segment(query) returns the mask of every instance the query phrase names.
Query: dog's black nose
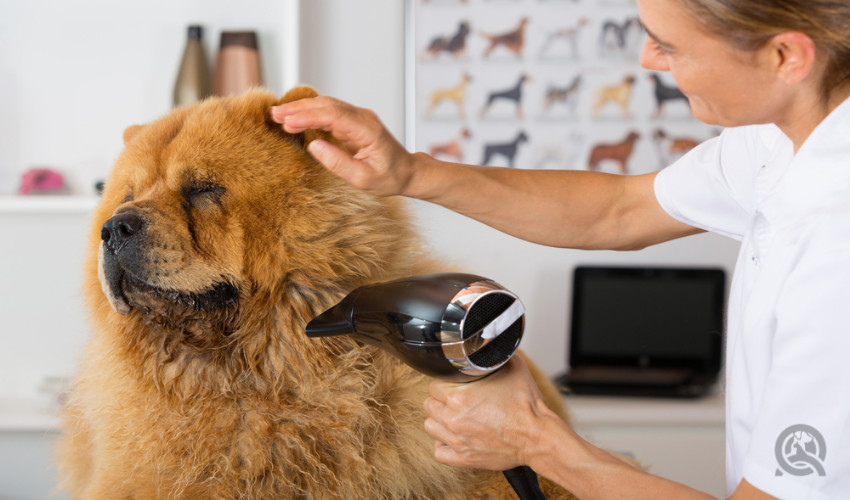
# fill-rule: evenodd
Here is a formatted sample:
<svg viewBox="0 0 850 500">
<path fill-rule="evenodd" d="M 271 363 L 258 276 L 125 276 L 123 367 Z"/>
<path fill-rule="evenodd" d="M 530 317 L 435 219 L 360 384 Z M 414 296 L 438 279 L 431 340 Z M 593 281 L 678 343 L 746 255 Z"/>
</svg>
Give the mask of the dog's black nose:
<svg viewBox="0 0 850 500">
<path fill-rule="evenodd" d="M 142 229 L 144 225 L 144 221 L 138 214 L 129 212 L 113 216 L 104 223 L 101 230 L 101 238 L 108 250 L 115 251 Z"/>
</svg>

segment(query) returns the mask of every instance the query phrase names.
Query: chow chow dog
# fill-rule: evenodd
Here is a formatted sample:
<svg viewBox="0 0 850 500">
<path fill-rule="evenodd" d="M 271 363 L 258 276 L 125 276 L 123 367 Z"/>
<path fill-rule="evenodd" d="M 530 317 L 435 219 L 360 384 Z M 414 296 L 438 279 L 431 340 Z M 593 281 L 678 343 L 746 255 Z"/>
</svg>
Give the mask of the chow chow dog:
<svg viewBox="0 0 850 500">
<path fill-rule="evenodd" d="M 151 124 L 130 127 L 124 134 L 125 149 L 117 160 L 92 221 L 84 287 L 94 328 L 64 410 L 64 430 L 59 452 L 63 486 L 76 499 L 414 499 L 516 498 L 501 473 L 448 467 L 433 460 L 433 442 L 425 433 L 423 404 L 430 380 L 384 352 L 347 336 L 310 339 L 304 333 L 306 323 L 361 285 L 446 269 L 418 239 L 401 200 L 364 195 L 324 169 L 306 152 L 305 145 L 325 132 L 285 133 L 269 117 L 270 106 L 316 94 L 311 88 L 298 87 L 280 99 L 259 88 L 237 97 L 215 98 L 174 111 Z M 564 415 L 560 395 L 538 370 L 536 377 L 552 408 Z M 568 493 L 543 480 L 548 498 L 572 498 Z"/>
</svg>

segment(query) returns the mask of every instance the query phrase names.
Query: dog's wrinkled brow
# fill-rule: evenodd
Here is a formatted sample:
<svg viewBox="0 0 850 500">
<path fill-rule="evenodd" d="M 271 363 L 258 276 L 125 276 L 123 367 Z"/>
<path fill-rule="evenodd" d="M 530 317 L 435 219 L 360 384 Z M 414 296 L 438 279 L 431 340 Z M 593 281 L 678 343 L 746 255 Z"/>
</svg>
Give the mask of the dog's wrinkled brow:
<svg viewBox="0 0 850 500">
<path fill-rule="evenodd" d="M 201 172 L 194 170 L 187 170 L 184 174 L 181 189 L 184 196 L 188 196 L 192 194 L 203 193 L 211 193 L 219 195 L 223 195 L 227 190 L 216 177 L 205 172 Z"/>
</svg>

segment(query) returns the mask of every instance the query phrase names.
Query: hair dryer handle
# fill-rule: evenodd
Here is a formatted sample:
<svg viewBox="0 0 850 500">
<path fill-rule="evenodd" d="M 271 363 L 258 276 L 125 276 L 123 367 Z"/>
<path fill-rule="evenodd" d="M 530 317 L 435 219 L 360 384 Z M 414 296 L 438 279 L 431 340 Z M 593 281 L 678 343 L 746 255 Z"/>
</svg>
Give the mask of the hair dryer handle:
<svg viewBox="0 0 850 500">
<path fill-rule="evenodd" d="M 502 472 L 521 500 L 547 500 L 542 492 L 539 485 L 537 474 L 529 466 L 520 466 Z"/>
</svg>

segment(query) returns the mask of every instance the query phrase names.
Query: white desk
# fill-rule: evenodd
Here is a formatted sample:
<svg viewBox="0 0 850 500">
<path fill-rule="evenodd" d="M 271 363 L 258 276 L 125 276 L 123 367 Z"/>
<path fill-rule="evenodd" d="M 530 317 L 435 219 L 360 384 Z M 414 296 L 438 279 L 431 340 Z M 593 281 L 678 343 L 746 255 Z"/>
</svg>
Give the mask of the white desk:
<svg viewBox="0 0 850 500">
<path fill-rule="evenodd" d="M 672 400 L 637 398 L 567 396 L 566 400 L 575 427 L 582 436 L 599 446 L 614 451 L 632 454 L 653 473 L 688 485 L 718 497 L 723 497 L 724 457 L 724 404 L 722 395 L 715 394 L 705 398 L 693 400 Z M 49 492 L 55 472 L 50 459 L 59 421 L 45 402 L 20 401 L 0 401 L 0 465 L 0 498 L 38 498 Z"/>
<path fill-rule="evenodd" d="M 700 399 L 671 399 L 569 396 L 565 398 L 576 429 L 584 438 L 603 448 L 632 455 L 648 468 L 651 473 L 682 483 L 720 498 L 724 498 L 725 436 L 725 407 L 723 394 L 715 393 Z"/>
</svg>

